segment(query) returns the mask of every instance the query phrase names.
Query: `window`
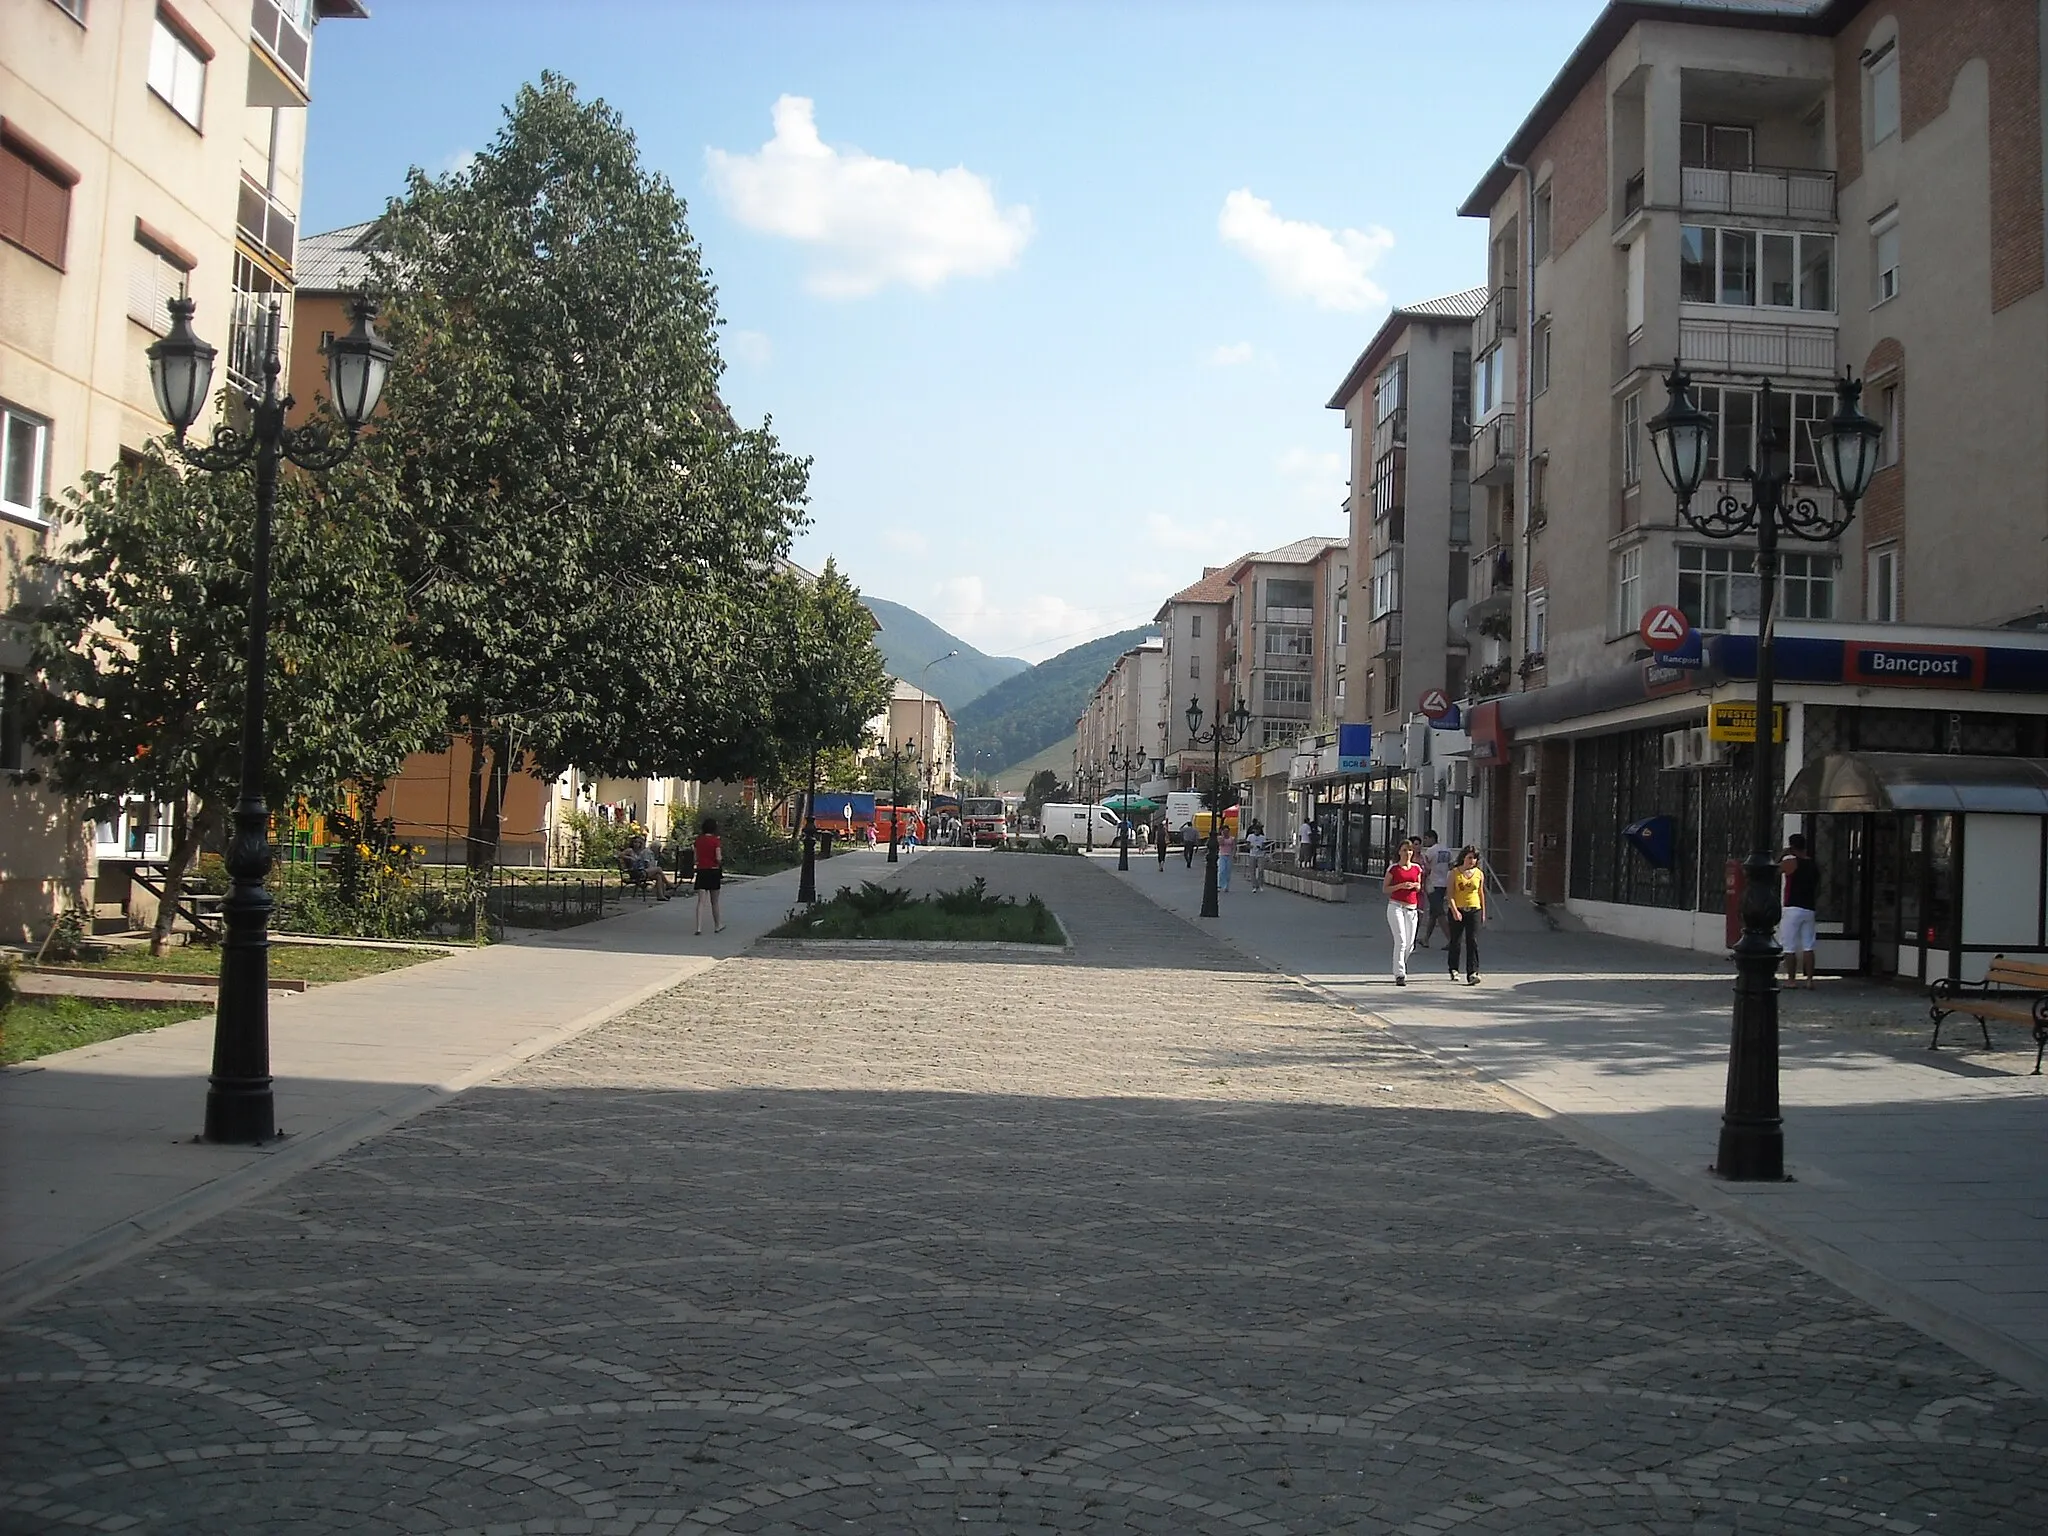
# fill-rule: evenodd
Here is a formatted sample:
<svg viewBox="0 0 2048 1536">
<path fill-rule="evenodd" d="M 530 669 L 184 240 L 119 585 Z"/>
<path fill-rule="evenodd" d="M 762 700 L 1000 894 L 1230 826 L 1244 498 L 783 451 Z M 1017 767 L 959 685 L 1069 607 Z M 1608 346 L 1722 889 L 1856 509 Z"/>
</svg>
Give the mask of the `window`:
<svg viewBox="0 0 2048 1536">
<path fill-rule="evenodd" d="M 1754 133 L 1750 127 L 1681 120 L 1681 162 L 1683 166 L 1730 170 L 1753 169 Z"/>
<path fill-rule="evenodd" d="M 1897 296 L 1900 286 L 1901 256 L 1898 211 L 1895 206 L 1871 222 L 1874 281 L 1873 305 L 1884 303 Z"/>
<path fill-rule="evenodd" d="M 1692 626 L 1705 630 L 1725 630 L 1735 606 L 1731 585 L 1738 576 L 1746 578 L 1753 589 L 1754 551 L 1719 547 L 1681 546 L 1678 551 L 1678 605 Z"/>
<path fill-rule="evenodd" d="M 1267 719 L 1261 723 L 1261 739 L 1263 748 L 1270 748 L 1278 744 L 1291 743 L 1302 733 L 1299 721 Z"/>
<path fill-rule="evenodd" d="M 1195 638 L 1200 638 L 1202 633 L 1202 616 L 1198 613 L 1190 615 L 1190 637 Z"/>
<path fill-rule="evenodd" d="M 1383 422 L 1395 414 L 1405 403 L 1406 356 L 1393 360 L 1377 377 L 1374 397 L 1375 423 Z"/>
<path fill-rule="evenodd" d="M 1268 703 L 1307 705 L 1310 701 L 1311 681 L 1307 674 L 1291 673 L 1266 673 L 1263 678 L 1262 693 L 1264 701 Z"/>
<path fill-rule="evenodd" d="M 1342 674 L 1335 679 L 1334 700 L 1334 711 L 1341 718 L 1346 703 L 1346 679 Z"/>
<path fill-rule="evenodd" d="M 1898 587 L 1898 550 L 1895 544 L 1870 551 L 1868 556 L 1867 577 L 1866 617 L 1873 622 L 1897 622 L 1899 618 Z"/>
<path fill-rule="evenodd" d="M 1401 665 L 1398 656 L 1389 656 L 1384 660 L 1382 670 L 1383 698 L 1382 711 L 1399 712 L 1403 710 Z"/>
<path fill-rule="evenodd" d="M 35 147 L 0 125 L 0 237 L 59 270 L 64 269 L 71 190 L 78 180 L 76 173 L 37 151 Z"/>
<path fill-rule="evenodd" d="M 1382 619 L 1400 608 L 1400 584 L 1401 562 L 1399 550 L 1387 550 L 1375 556 L 1372 571 L 1372 619 Z"/>
<path fill-rule="evenodd" d="M 83 22 L 84 18 L 86 0 L 52 0 L 55 4 L 74 19 Z"/>
<path fill-rule="evenodd" d="M 1547 483 L 1548 455 L 1547 450 L 1530 461 L 1529 474 L 1530 478 L 1529 489 L 1530 520 L 1532 528 L 1539 528 L 1547 524 L 1548 518 Z"/>
<path fill-rule="evenodd" d="M 1191 680 L 1199 681 L 1201 674 L 1199 655 L 1190 655 L 1189 660 L 1188 675 Z"/>
<path fill-rule="evenodd" d="M 164 244 L 139 230 L 131 254 L 128 306 L 128 317 L 159 336 L 169 330 L 168 302 L 185 293 L 192 263 L 189 258 L 173 252 Z"/>
<path fill-rule="evenodd" d="M 1896 38 L 1886 41 L 1864 57 L 1864 85 L 1866 120 L 1869 126 L 1868 142 L 1874 147 L 1897 134 L 1900 126 L 1900 99 Z"/>
<path fill-rule="evenodd" d="M 1348 602 L 1338 604 L 1336 616 L 1337 637 L 1336 642 L 1339 647 L 1348 644 Z"/>
<path fill-rule="evenodd" d="M 1530 391 L 1532 398 L 1542 394 L 1549 388 L 1551 361 L 1551 322 L 1546 319 L 1532 328 L 1530 341 L 1532 378 Z"/>
<path fill-rule="evenodd" d="M 1681 226 L 1680 265 L 1680 294 L 1682 301 L 1746 307 L 1793 308 L 1822 313 L 1834 312 L 1834 237 L 1820 232 L 1768 232 L 1712 226 Z"/>
<path fill-rule="evenodd" d="M 1469 350 L 1455 350 L 1452 357 L 1451 413 L 1452 422 L 1451 429 L 1454 444 L 1468 439 L 1472 415 L 1472 360 Z"/>
<path fill-rule="evenodd" d="M 1284 622 L 1308 623 L 1312 620 L 1314 590 L 1312 581 L 1287 580 L 1268 578 L 1263 584 L 1268 620 L 1278 619 Z"/>
<path fill-rule="evenodd" d="M 1552 184 L 1547 181 L 1536 190 L 1531 222 L 1531 257 L 1536 262 L 1540 262 L 1550 257 L 1552 237 Z"/>
<path fill-rule="evenodd" d="M 19 772 L 26 768 L 26 725 L 27 691 L 26 680 L 19 672 L 0 673 L 0 771 Z"/>
<path fill-rule="evenodd" d="M 1504 405 L 1505 366 L 1504 349 L 1497 345 L 1479 359 L 1474 367 L 1473 382 L 1474 403 L 1477 407 L 1476 420 L 1486 420 Z"/>
<path fill-rule="evenodd" d="M 1646 275 L 1648 239 L 1639 238 L 1628 247 L 1627 260 L 1626 324 L 1631 340 L 1643 329 L 1645 312 Z"/>
<path fill-rule="evenodd" d="M 48 423 L 10 406 L 0 405 L 0 510 L 17 517 L 42 522 Z"/>
<path fill-rule="evenodd" d="M 1621 449 L 1622 483 L 1625 488 L 1637 486 L 1641 478 L 1642 396 L 1639 390 L 1623 398 L 1621 409 Z"/>
<path fill-rule="evenodd" d="M 1900 461 L 1903 447 L 1902 435 L 1901 390 L 1897 383 L 1884 385 L 1880 392 L 1878 419 L 1883 430 L 1880 448 L 1880 467 L 1896 466 Z"/>
<path fill-rule="evenodd" d="M 161 8 L 155 17 L 147 78 L 149 88 L 195 129 L 200 127 L 207 61 L 212 51 Z"/>
<path fill-rule="evenodd" d="M 1545 652 L 1547 644 L 1547 591 L 1539 589 L 1530 593 L 1527 597 L 1524 650 L 1527 655 L 1540 656 Z"/>
<path fill-rule="evenodd" d="M 1704 479 L 1712 480 L 1741 478 L 1756 467 L 1759 399 L 1757 391 L 1714 385 L 1704 385 L 1694 388 L 1695 403 L 1712 421 Z M 1786 454 L 1794 482 L 1801 485 L 1820 485 L 1815 433 L 1833 414 L 1833 396 L 1804 391 L 1782 391 L 1774 393 L 1772 421 L 1780 451 Z"/>
<path fill-rule="evenodd" d="M 1638 545 L 1618 552 L 1615 558 L 1614 609 L 1611 630 L 1616 637 L 1626 636 L 1636 631 L 1641 622 L 1644 609 L 1642 594 L 1642 547 Z"/>
<path fill-rule="evenodd" d="M 1265 654 L 1306 657 L 1313 655 L 1313 630 L 1311 625 L 1269 623 L 1265 629 L 1264 646 Z"/>
<path fill-rule="evenodd" d="M 1833 593 L 1835 557 L 1827 553 L 1781 553 L 1778 601 L 1777 608 L 1782 617 L 1789 620 L 1828 620 L 1834 617 Z"/>
</svg>

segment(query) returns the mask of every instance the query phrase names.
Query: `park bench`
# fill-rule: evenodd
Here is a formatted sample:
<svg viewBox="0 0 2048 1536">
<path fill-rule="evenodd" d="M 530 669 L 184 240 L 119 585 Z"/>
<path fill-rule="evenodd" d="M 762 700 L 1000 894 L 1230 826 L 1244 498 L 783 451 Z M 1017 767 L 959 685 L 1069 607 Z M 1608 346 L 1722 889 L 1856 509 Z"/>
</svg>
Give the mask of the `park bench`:
<svg viewBox="0 0 2048 1536">
<path fill-rule="evenodd" d="M 1942 1025 L 1948 1017 L 1960 1013 L 1978 1020 L 1986 1049 L 1992 1045 L 1987 1020 L 1996 1018 L 2030 1025 L 2037 1048 L 2034 1075 L 2041 1075 L 2043 1054 L 2048 1051 L 2048 963 L 1994 956 L 1984 980 L 1976 983 L 1942 977 L 1930 987 L 1930 1012 L 1936 1025 L 1929 1049 L 1938 1049 Z"/>
<path fill-rule="evenodd" d="M 651 867 L 643 867 L 634 860 L 629 850 L 621 850 L 619 857 L 619 866 L 622 888 L 638 895 L 644 900 L 658 893 L 658 882 Z"/>
</svg>

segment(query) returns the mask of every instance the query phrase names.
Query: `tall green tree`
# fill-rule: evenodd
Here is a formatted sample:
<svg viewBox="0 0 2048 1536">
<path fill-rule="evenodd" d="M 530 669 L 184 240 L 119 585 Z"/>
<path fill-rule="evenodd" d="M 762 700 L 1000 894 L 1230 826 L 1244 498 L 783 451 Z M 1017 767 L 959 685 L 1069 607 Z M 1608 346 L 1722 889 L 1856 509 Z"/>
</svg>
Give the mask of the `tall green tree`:
<svg viewBox="0 0 2048 1536">
<path fill-rule="evenodd" d="M 92 476 L 60 498 L 55 553 L 41 558 L 53 588 L 36 630 L 35 655 L 45 686 L 39 706 L 51 777 L 59 789 L 95 805 L 136 796 L 175 807 L 167 886 L 152 944 L 161 953 L 187 873 L 200 848 L 223 833 L 239 791 L 249 591 L 255 507 L 251 474 L 182 473 L 154 446 L 138 465 Z M 271 570 L 266 799 L 278 811 L 302 801 L 331 808 L 350 784 L 377 785 L 436 739 L 444 713 L 432 667 L 410 644 L 405 592 L 393 566 L 391 488 L 353 462 L 321 480 L 289 472 L 279 482 Z"/>
<path fill-rule="evenodd" d="M 397 358 L 372 451 L 399 485 L 404 508 L 402 569 L 416 602 L 419 642 L 447 675 L 449 724 L 473 746 L 469 807 L 472 862 L 496 856 L 499 783 L 517 767 L 549 776 L 570 765 L 617 775 L 688 774 L 762 686 L 755 640 L 772 573 L 802 521 L 809 466 L 781 450 L 769 426 L 740 428 L 719 401 L 716 297 L 674 187 L 641 167 L 634 139 L 616 113 L 551 74 L 520 91 L 494 141 L 464 170 L 436 178 L 417 171 L 383 218 L 375 269 Z"/>
</svg>

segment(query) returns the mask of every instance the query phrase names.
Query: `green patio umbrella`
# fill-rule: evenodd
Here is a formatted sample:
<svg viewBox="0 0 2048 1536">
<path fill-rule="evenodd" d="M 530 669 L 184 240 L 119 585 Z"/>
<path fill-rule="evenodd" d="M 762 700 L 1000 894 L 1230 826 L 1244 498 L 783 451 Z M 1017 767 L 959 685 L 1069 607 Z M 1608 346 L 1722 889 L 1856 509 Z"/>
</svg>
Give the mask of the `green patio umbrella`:
<svg viewBox="0 0 2048 1536">
<path fill-rule="evenodd" d="M 1129 811 L 1143 813 L 1159 810 L 1159 802 L 1137 795 L 1126 796 L 1119 794 L 1106 797 L 1098 803 L 1114 811 Z"/>
</svg>

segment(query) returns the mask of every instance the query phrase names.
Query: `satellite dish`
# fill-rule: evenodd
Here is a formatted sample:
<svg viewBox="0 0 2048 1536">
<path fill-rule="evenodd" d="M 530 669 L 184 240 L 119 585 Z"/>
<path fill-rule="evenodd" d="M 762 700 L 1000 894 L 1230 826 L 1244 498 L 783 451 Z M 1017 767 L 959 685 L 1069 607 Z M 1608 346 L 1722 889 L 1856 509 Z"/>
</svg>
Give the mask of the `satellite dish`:
<svg viewBox="0 0 2048 1536">
<path fill-rule="evenodd" d="M 1447 617 L 1447 627 L 1451 638 L 1454 642 L 1467 637 L 1467 618 L 1471 604 L 1467 598 L 1453 601 L 1448 610 Z"/>
</svg>

